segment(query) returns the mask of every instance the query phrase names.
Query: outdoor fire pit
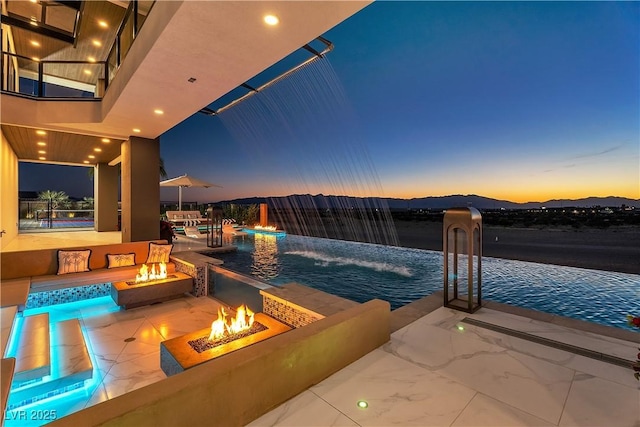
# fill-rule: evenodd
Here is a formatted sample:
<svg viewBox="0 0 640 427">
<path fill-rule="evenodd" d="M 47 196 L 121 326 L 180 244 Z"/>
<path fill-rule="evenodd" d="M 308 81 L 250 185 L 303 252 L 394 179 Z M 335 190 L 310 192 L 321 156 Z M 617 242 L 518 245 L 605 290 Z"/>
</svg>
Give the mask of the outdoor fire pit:
<svg viewBox="0 0 640 427">
<path fill-rule="evenodd" d="M 253 313 L 243 305 L 237 309 L 235 317 L 230 319 L 226 309 L 219 309 L 218 317 L 212 324 L 211 329 L 204 329 L 161 342 L 160 353 L 162 370 L 166 375 L 170 376 L 205 362 L 274 336 L 291 329 L 290 327 L 262 313 Z"/>
<path fill-rule="evenodd" d="M 165 263 L 153 264 L 149 268 L 146 264 L 141 267 L 135 279 L 127 281 L 112 282 L 111 295 L 115 303 L 126 309 L 134 308 L 140 306 L 164 301 L 182 296 L 184 293 L 193 291 L 193 278 L 179 271 L 168 275 Z"/>
</svg>

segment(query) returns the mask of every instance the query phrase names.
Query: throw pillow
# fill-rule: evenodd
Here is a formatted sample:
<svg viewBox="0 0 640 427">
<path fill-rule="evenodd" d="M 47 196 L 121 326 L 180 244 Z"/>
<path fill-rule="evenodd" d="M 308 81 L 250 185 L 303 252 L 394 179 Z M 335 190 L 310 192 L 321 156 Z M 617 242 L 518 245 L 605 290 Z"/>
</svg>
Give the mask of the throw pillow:
<svg viewBox="0 0 640 427">
<path fill-rule="evenodd" d="M 57 274 L 60 275 L 71 273 L 83 272 L 90 271 L 89 264 L 89 258 L 91 254 L 91 249 L 86 250 L 79 250 L 75 251 L 59 250 L 58 253 L 58 270 Z"/>
<path fill-rule="evenodd" d="M 169 262 L 169 256 L 173 246 L 172 244 L 159 244 L 150 242 L 149 246 L 149 250 L 148 257 L 145 263 L 158 263 L 162 262 L 167 263 Z"/>
<path fill-rule="evenodd" d="M 128 254 L 107 254 L 108 262 L 108 269 L 126 266 L 135 266 L 135 253 L 130 253 Z"/>
</svg>

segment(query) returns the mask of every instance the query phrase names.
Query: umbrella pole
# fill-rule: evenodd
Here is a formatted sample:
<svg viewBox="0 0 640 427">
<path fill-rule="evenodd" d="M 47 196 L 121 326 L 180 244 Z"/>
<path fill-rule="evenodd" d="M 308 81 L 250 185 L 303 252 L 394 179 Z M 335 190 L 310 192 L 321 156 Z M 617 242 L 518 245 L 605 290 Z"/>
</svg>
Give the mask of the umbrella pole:
<svg viewBox="0 0 640 427">
<path fill-rule="evenodd" d="M 182 209 L 182 186 L 179 186 L 179 196 L 178 211 L 181 211 Z"/>
</svg>

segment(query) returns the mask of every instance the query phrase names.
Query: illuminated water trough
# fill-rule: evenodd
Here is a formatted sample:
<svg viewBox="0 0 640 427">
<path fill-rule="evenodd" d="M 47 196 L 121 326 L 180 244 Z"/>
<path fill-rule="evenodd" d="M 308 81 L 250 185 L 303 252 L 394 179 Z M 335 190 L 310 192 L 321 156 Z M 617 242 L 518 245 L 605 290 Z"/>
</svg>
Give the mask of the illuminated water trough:
<svg viewBox="0 0 640 427">
<path fill-rule="evenodd" d="M 204 329 L 161 342 L 160 347 L 160 360 L 161 368 L 168 377 L 213 359 L 217 358 L 285 332 L 292 328 L 262 313 L 248 314 L 242 306 L 236 313 L 236 317 L 231 322 L 226 322 L 225 310 L 221 309 L 218 314 L 218 319 L 213 322 L 212 328 Z M 247 319 L 246 327 L 236 331 L 221 325 L 220 321 L 229 325 L 235 322 L 242 323 Z M 221 328 L 227 329 L 229 333 L 220 333 Z M 253 319 L 249 326 L 248 318 Z"/>
</svg>

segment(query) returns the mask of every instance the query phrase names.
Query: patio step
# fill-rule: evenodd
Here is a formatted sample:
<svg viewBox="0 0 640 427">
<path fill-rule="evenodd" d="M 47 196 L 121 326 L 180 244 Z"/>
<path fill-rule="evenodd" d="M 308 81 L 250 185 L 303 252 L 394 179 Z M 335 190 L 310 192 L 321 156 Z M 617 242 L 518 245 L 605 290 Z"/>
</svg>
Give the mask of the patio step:
<svg viewBox="0 0 640 427">
<path fill-rule="evenodd" d="M 19 278 L 21 279 L 4 280 L 2 281 L 0 297 L 0 307 L 17 306 L 19 312 L 24 311 L 30 290 L 31 281 L 30 278 Z"/>
<path fill-rule="evenodd" d="M 6 357 L 6 353 L 8 342 L 10 338 L 12 330 L 13 330 L 16 317 L 18 310 L 18 306 L 10 306 L 6 307 L 0 307 L 0 352 L 1 350 L 0 356 Z"/>
<path fill-rule="evenodd" d="M 49 317 L 48 312 L 31 316 L 25 316 L 22 320 L 22 326 L 19 332 L 19 339 L 15 356 L 16 360 L 16 365 L 14 377 L 14 383 L 21 383 L 38 379 L 50 374 L 50 347 L 49 324 Z"/>
<path fill-rule="evenodd" d="M 14 382 L 9 398 L 8 406 L 9 410 L 23 406 L 44 398 L 60 394 L 83 387 L 85 380 L 91 379 L 93 375 L 93 367 L 78 319 L 71 319 L 51 325 L 51 346 L 52 362 L 51 375 L 43 377 L 38 380 L 27 384 Z"/>
<path fill-rule="evenodd" d="M 0 387 L 1 395 L 0 410 L 2 410 L 2 413 L 4 416 L 11 384 L 13 377 L 15 365 L 15 358 L 5 358 L 1 359 L 0 372 Z M 1 424 L 3 424 L 5 418 L 3 415 Z"/>
</svg>

